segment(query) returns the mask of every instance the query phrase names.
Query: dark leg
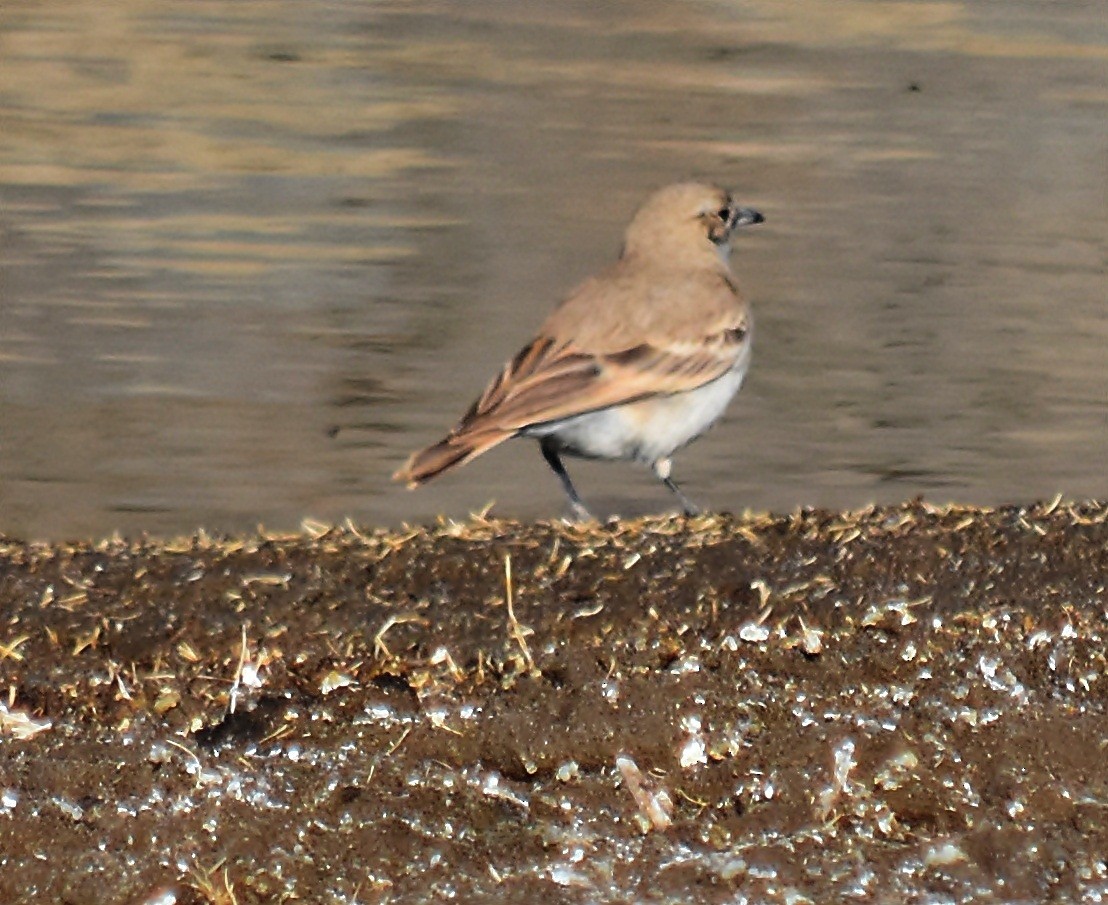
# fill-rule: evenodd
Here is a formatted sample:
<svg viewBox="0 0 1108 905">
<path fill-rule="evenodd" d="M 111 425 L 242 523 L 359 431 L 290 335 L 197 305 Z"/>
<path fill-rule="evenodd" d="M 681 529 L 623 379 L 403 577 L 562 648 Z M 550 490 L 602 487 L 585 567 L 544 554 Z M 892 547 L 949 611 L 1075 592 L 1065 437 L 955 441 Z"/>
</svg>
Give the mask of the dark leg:
<svg viewBox="0 0 1108 905">
<path fill-rule="evenodd" d="M 685 495 L 670 476 L 672 464 L 670 459 L 663 459 L 654 463 L 653 469 L 656 475 L 664 484 L 678 499 L 687 517 L 701 514 L 701 509 Z"/>
<path fill-rule="evenodd" d="M 665 485 L 678 499 L 683 509 L 686 516 L 695 516 L 701 514 L 701 509 L 683 493 L 677 484 L 671 478 L 667 477 L 662 480 Z"/>
<path fill-rule="evenodd" d="M 554 445 L 546 440 L 540 440 L 540 448 L 546 461 L 559 479 L 568 498 L 570 507 L 576 520 L 585 520 L 592 517 L 577 493 Z"/>
</svg>

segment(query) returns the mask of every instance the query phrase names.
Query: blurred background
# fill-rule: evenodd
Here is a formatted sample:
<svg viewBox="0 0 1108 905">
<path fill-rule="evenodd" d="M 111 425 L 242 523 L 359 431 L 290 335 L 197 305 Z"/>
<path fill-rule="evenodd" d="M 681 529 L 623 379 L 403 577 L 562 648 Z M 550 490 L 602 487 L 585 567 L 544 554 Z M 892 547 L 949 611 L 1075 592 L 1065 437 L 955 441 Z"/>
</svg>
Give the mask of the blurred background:
<svg viewBox="0 0 1108 905">
<path fill-rule="evenodd" d="M 981 504 L 1108 495 L 1108 22 L 1102 0 L 974 0 L 970 2 L 859 0 L 588 0 L 365 0 L 6 0 L 0 8 L 0 532 L 35 538 L 297 527 L 304 517 L 382 525 L 466 514 L 496 500 L 495 513 L 525 518 L 562 515 L 563 495 L 532 442 L 516 441 L 413 494 L 388 482 L 408 451 L 439 438 L 570 287 L 617 254 L 623 228 L 642 197 L 661 184 L 690 176 L 720 182 L 768 218 L 738 240 L 732 263 L 755 307 L 758 328 L 753 369 L 724 422 L 677 458 L 675 475 L 694 499 L 717 510 L 859 505 L 914 497 Z M 569 463 L 579 489 L 598 514 L 666 511 L 672 499 L 647 473 L 625 464 Z"/>
</svg>

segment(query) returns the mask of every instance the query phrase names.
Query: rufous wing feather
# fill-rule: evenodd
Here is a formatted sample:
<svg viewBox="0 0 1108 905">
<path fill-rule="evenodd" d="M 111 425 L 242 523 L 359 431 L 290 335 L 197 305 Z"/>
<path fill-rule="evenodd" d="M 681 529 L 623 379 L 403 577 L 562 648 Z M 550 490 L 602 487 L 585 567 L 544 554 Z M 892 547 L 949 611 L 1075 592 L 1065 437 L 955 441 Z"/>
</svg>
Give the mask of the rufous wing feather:
<svg viewBox="0 0 1108 905">
<path fill-rule="evenodd" d="M 541 335 L 509 362 L 446 438 L 412 455 L 393 477 L 412 488 L 463 464 L 527 428 L 659 395 L 668 395 L 694 389 L 722 376 L 734 365 L 746 340 L 745 325 L 729 326 L 697 342 L 684 342 L 669 348 L 645 342 L 625 351 L 597 355 L 580 352 L 569 343 L 562 344 Z"/>
<path fill-rule="evenodd" d="M 471 432 L 452 434 L 435 444 L 412 454 L 403 466 L 394 473 L 393 480 L 405 483 L 409 489 L 413 489 L 447 471 L 464 464 L 496 445 L 512 437 L 515 432 L 487 431 L 480 436 Z"/>
<path fill-rule="evenodd" d="M 493 415 L 508 396 L 513 385 L 531 377 L 541 365 L 554 342 L 547 337 L 539 337 L 521 350 L 489 385 L 447 437 L 428 447 L 412 454 L 404 465 L 394 473 L 393 480 L 405 483 L 411 490 L 444 472 L 464 464 L 491 448 L 515 435 L 516 429 L 499 429 L 491 423 Z"/>
</svg>

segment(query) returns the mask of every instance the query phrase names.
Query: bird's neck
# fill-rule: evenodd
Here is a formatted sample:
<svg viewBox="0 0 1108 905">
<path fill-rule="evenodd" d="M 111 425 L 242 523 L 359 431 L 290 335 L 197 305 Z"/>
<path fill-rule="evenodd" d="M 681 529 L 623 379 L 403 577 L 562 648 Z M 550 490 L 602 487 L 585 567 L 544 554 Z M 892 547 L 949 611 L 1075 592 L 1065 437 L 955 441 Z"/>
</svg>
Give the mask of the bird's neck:
<svg viewBox="0 0 1108 905">
<path fill-rule="evenodd" d="M 620 259 L 628 265 L 650 269 L 681 270 L 701 270 L 706 269 L 717 270 L 723 273 L 730 273 L 730 246 L 705 243 L 705 246 L 655 247 L 647 251 L 631 246 L 624 249 Z"/>
</svg>

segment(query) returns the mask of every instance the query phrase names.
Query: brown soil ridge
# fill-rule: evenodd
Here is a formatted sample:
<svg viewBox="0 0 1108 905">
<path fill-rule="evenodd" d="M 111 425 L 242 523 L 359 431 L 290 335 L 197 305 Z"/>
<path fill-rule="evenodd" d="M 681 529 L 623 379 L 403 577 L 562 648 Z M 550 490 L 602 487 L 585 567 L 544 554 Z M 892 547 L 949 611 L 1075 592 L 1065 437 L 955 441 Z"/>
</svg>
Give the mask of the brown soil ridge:
<svg viewBox="0 0 1108 905">
<path fill-rule="evenodd" d="M 397 532 L 311 526 L 298 535 L 50 544 L 0 542 L 0 902 L 498 902 L 753 901 L 1074 900 L 1108 891 L 1105 626 L 1108 619 L 1108 505 L 1055 502 L 989 509 L 911 503 L 847 513 L 807 510 L 785 515 L 523 525 L 483 518 Z"/>
</svg>

